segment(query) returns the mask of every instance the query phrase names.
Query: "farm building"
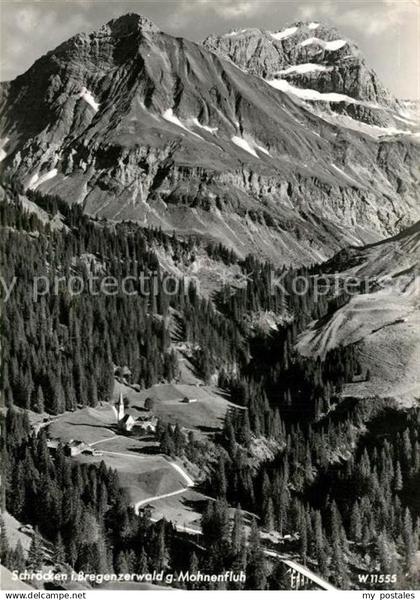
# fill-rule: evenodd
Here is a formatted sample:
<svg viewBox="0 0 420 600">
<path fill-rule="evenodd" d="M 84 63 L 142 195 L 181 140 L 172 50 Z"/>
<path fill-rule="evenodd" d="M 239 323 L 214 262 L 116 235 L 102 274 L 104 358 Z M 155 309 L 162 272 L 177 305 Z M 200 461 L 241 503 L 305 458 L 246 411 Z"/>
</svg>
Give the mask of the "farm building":
<svg viewBox="0 0 420 600">
<path fill-rule="evenodd" d="M 88 446 L 83 452 L 84 455 L 98 456 L 102 456 L 103 454 L 103 452 L 94 448 L 93 448 L 90 446 Z"/>
<path fill-rule="evenodd" d="M 58 447 L 60 443 L 60 440 L 58 439 L 47 439 L 47 447 L 51 450 L 57 450 Z"/>
<path fill-rule="evenodd" d="M 195 397 L 189 397 L 185 396 L 182 401 L 182 402 L 188 404 L 195 403 L 199 400 Z"/>
<path fill-rule="evenodd" d="M 80 454 L 87 448 L 87 444 L 79 440 L 70 440 L 69 442 L 64 445 L 64 451 L 66 455 L 71 456 L 76 456 Z"/>
<path fill-rule="evenodd" d="M 140 416 L 136 422 L 136 426 L 149 433 L 151 432 L 155 432 L 156 431 L 157 423 L 158 421 L 156 417 L 148 415 L 150 416 L 141 417 Z"/>
<path fill-rule="evenodd" d="M 150 518 L 152 514 L 152 512 L 154 508 L 152 504 L 149 503 L 145 505 L 140 507 L 139 510 L 139 515 L 145 517 Z"/>
<path fill-rule="evenodd" d="M 352 379 L 352 383 L 358 383 L 368 381 L 370 378 L 370 373 L 368 369 L 365 373 L 354 374 Z"/>
<path fill-rule="evenodd" d="M 63 450 L 65 455 L 70 456 L 77 456 L 88 448 L 87 444 L 79 440 L 70 440 L 63 444 Z M 47 439 L 47 446 L 51 451 L 55 452 L 62 443 L 60 439 Z"/>
<path fill-rule="evenodd" d="M 118 427 L 124 431 L 131 431 L 136 422 L 132 416 L 128 414 L 127 414 L 123 416 L 123 417 L 118 423 Z"/>
</svg>

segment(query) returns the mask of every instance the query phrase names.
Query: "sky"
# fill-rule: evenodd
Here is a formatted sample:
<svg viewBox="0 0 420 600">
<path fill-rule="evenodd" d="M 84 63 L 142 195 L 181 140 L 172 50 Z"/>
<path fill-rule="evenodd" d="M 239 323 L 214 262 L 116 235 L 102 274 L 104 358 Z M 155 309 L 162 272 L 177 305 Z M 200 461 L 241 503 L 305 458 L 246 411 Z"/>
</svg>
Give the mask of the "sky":
<svg viewBox="0 0 420 600">
<path fill-rule="evenodd" d="M 314 20 L 330 24 L 339 29 L 343 36 L 357 43 L 365 55 L 369 65 L 375 70 L 383 82 L 398 98 L 420 99 L 420 0 L 315 0 L 309 1 L 281 0 L 57 0 L 0 0 L 1 18 L 1 41 L 0 80 L 9 80 L 24 72 L 39 57 L 76 33 L 92 30 L 113 18 L 129 12 L 134 12 L 150 18 L 162 31 L 201 42 L 209 33 L 222 33 L 237 28 L 254 27 L 277 31 L 298 20 Z"/>
</svg>

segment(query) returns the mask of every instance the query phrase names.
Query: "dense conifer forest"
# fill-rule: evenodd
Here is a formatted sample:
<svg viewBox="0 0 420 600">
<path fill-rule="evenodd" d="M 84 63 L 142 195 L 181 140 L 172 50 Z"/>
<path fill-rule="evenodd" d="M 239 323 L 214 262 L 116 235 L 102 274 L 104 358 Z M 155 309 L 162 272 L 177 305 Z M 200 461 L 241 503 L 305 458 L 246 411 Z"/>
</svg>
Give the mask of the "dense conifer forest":
<svg viewBox="0 0 420 600">
<path fill-rule="evenodd" d="M 316 296 L 311 276 L 317 269 L 277 270 L 250 257 L 242 260 L 220 245 L 206 245 L 203 250 L 214 260 L 239 267 L 248 278 L 245 287 L 225 286 L 210 299 L 202 298 L 193 283 L 177 280 L 175 293 L 166 289 L 163 272 L 154 249 L 159 247 L 175 256 L 191 257 L 202 242 L 141 228 L 132 223 L 111 224 L 86 217 L 79 209 L 32 192 L 29 199 L 61 222 L 59 228 L 22 209 L 18 200 L 0 203 L 0 250 L 2 274 L 8 284 L 18 277 L 2 314 L 3 373 L 2 380 L 6 410 L 3 448 L 6 488 L 3 492 L 3 506 L 20 521 L 34 524 L 37 532 L 26 563 L 36 566 L 43 560 L 38 534 L 52 543 L 59 561 L 79 570 L 122 573 L 158 569 L 210 571 L 245 570 L 248 588 L 277 589 L 288 586 L 282 567 L 268 563 L 260 530 L 290 535 L 290 548 L 305 563 L 343 589 L 357 585 L 355 574 L 366 571 L 397 574 L 396 588 L 415 585 L 414 560 L 419 547 L 420 509 L 415 491 L 420 481 L 419 410 L 396 411 L 391 403 L 373 398 L 364 400 L 340 397 L 344 385 L 365 374 L 353 346 L 339 347 L 327 353 L 323 359 L 298 356 L 294 349 L 297 336 L 312 319 L 323 317 L 345 297 Z M 25 410 L 53 414 L 111 400 L 115 370 L 125 369 L 131 382 L 145 389 L 155 383 L 175 381 L 180 367 L 171 347 L 173 321 L 194 349 L 193 361 L 203 381 L 214 380 L 239 408 L 228 411 L 223 429 L 205 444 L 173 423 L 159 422 L 156 435 L 164 454 L 186 458 L 207 471 L 202 490 L 213 497 L 202 514 L 202 536 L 195 546 L 164 520 L 154 524 L 147 515 L 135 516 L 113 470 L 71 462 L 60 447 L 52 458 L 43 433 L 33 434 Z M 38 276 L 44 282 L 76 275 L 87 290 L 92 277 L 122 279 L 132 277 L 129 296 L 118 287 L 114 295 L 70 294 L 66 286 L 34 298 L 33 282 Z M 279 316 L 278 327 L 270 332 L 250 327 L 247 315 L 267 310 Z M 25 563 L 21 548 L 11 551 L 3 538 L 1 552 L 5 564 Z M 292 287 L 297 275 L 309 284 L 307 294 L 299 295 Z M 271 448 L 271 453 L 259 455 L 258 444 Z M 282 285 L 272 287 L 273 272 Z M 229 506 L 236 508 L 232 522 Z"/>
<path fill-rule="evenodd" d="M 9 300 L 5 305 L 3 320 L 4 353 L 3 382 L 6 403 L 55 414 L 81 406 L 95 406 L 99 400 L 109 400 L 112 391 L 114 366 L 130 368 L 132 381 L 147 387 L 162 380 L 173 380 L 177 371 L 176 358 L 170 350 L 170 332 L 167 325 L 168 312 L 173 308 L 180 312 L 180 320 L 187 340 L 212 348 L 212 359 L 207 368 L 215 367 L 214 356 L 228 364 L 236 360 L 242 352 L 243 340 L 229 320 L 218 315 L 210 303 L 200 298 L 192 285 L 186 288 L 181 280 L 175 295 L 171 289 L 166 293 L 162 285 L 162 274 L 155 254 L 148 249 L 152 241 L 174 245 L 174 252 L 180 251 L 176 240 L 158 231 L 154 232 L 123 224 L 110 228 L 94 222 L 82 215 L 78 207 L 68 209 L 60 204 L 68 225 L 65 230 L 52 231 L 35 217 L 24 213 L 16 205 L 1 203 L 0 223 L 3 229 L 1 242 L 2 272 L 8 286 L 16 276 L 17 283 Z M 98 277 L 97 286 L 111 276 L 118 282 L 126 281 L 128 293 L 119 284 L 113 294 L 100 294 L 92 277 Z M 73 295 L 57 280 L 68 281 L 73 276 L 84 291 Z M 34 281 L 39 279 L 39 295 L 34 300 Z M 46 280 L 50 282 L 50 293 L 44 294 Z"/>
</svg>

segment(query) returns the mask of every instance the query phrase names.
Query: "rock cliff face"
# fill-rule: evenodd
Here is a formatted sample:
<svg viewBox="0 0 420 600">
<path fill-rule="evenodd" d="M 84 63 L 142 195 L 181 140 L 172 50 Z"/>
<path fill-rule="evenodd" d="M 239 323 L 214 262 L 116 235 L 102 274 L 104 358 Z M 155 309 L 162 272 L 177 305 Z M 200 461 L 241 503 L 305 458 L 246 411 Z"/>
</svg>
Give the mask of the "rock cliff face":
<svg viewBox="0 0 420 600">
<path fill-rule="evenodd" d="M 344 113 L 367 122 L 380 125 L 394 123 L 394 112 L 400 108 L 398 102 L 381 83 L 373 70 L 368 67 L 358 47 L 352 42 L 345 39 L 334 29 L 315 22 L 300 22 L 276 32 L 249 29 L 234 31 L 224 35 L 211 35 L 204 42 L 204 46 L 237 64 L 241 68 L 264 79 L 272 85 L 293 93 L 311 103 L 340 113 Z"/>
<path fill-rule="evenodd" d="M 326 258 L 345 245 L 371 242 L 396 232 L 420 218 L 416 191 L 419 148 L 415 134 L 366 125 L 343 113 L 339 125 L 335 115 L 320 114 L 302 98 L 262 81 L 287 63 L 272 64 L 264 58 L 266 71 L 258 71 L 258 60 L 254 60 L 252 73 L 211 51 L 209 39 L 204 46 L 160 32 L 151 22 L 137 15 L 127 15 L 110 22 L 94 32 L 73 37 L 34 63 L 26 73 L 0 87 L 0 128 L 3 133 L 1 161 L 4 181 L 50 194 L 56 194 L 71 203 L 81 203 L 87 213 L 116 220 L 133 219 L 146 226 L 158 226 L 184 234 L 195 234 L 225 243 L 241 255 L 251 252 L 279 263 L 308 263 Z M 369 100 L 383 95 L 378 86 L 366 86 L 358 92 Z M 389 95 L 383 100 L 392 111 L 396 101 Z M 347 78 L 341 91 L 351 93 Z"/>
</svg>

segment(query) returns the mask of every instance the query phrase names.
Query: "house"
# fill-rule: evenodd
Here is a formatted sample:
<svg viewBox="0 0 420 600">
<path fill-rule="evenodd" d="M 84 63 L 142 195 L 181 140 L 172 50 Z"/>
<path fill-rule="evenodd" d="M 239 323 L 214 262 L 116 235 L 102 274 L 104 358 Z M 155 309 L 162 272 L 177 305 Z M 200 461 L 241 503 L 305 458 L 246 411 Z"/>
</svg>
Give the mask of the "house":
<svg viewBox="0 0 420 600">
<path fill-rule="evenodd" d="M 154 508 L 152 504 L 149 503 L 145 505 L 140 507 L 138 513 L 139 515 L 148 519 L 150 519 L 152 515 L 152 510 L 153 512 Z"/>
<path fill-rule="evenodd" d="M 70 457 L 76 456 L 80 454 L 87 448 L 87 444 L 79 440 L 71 440 L 65 444 L 64 447 L 64 453 L 68 456 L 72 456 Z"/>
<path fill-rule="evenodd" d="M 354 383 L 358 383 L 362 382 L 369 381 L 370 377 L 370 373 L 368 369 L 365 373 L 360 373 L 354 374 L 351 382 Z"/>
<path fill-rule="evenodd" d="M 118 427 L 124 431 L 128 432 L 131 431 L 135 423 L 134 419 L 131 415 L 127 414 L 118 422 Z"/>
<path fill-rule="evenodd" d="M 156 417 L 150 415 L 148 416 L 139 417 L 137 421 L 136 422 L 136 426 L 142 429 L 144 432 L 149 433 L 155 432 L 156 430 L 157 425 L 158 421 Z"/>
<path fill-rule="evenodd" d="M 76 456 L 80 454 L 90 447 L 85 442 L 78 440 L 74 440 L 72 439 L 67 442 L 63 443 L 63 451 L 65 455 L 71 457 Z M 60 439 L 47 439 L 47 446 L 52 452 L 56 452 L 58 448 L 62 443 Z"/>
<path fill-rule="evenodd" d="M 49 449 L 54 451 L 57 450 L 57 449 L 60 444 L 60 440 L 58 439 L 47 439 L 47 446 Z"/>
<path fill-rule="evenodd" d="M 187 396 L 183 398 L 182 402 L 188 404 L 195 403 L 199 400 L 197 398 L 193 397 L 187 397 Z"/>
<path fill-rule="evenodd" d="M 88 446 L 83 452 L 84 455 L 98 456 L 102 456 L 103 454 L 103 452 L 95 449 L 90 446 Z"/>
</svg>

